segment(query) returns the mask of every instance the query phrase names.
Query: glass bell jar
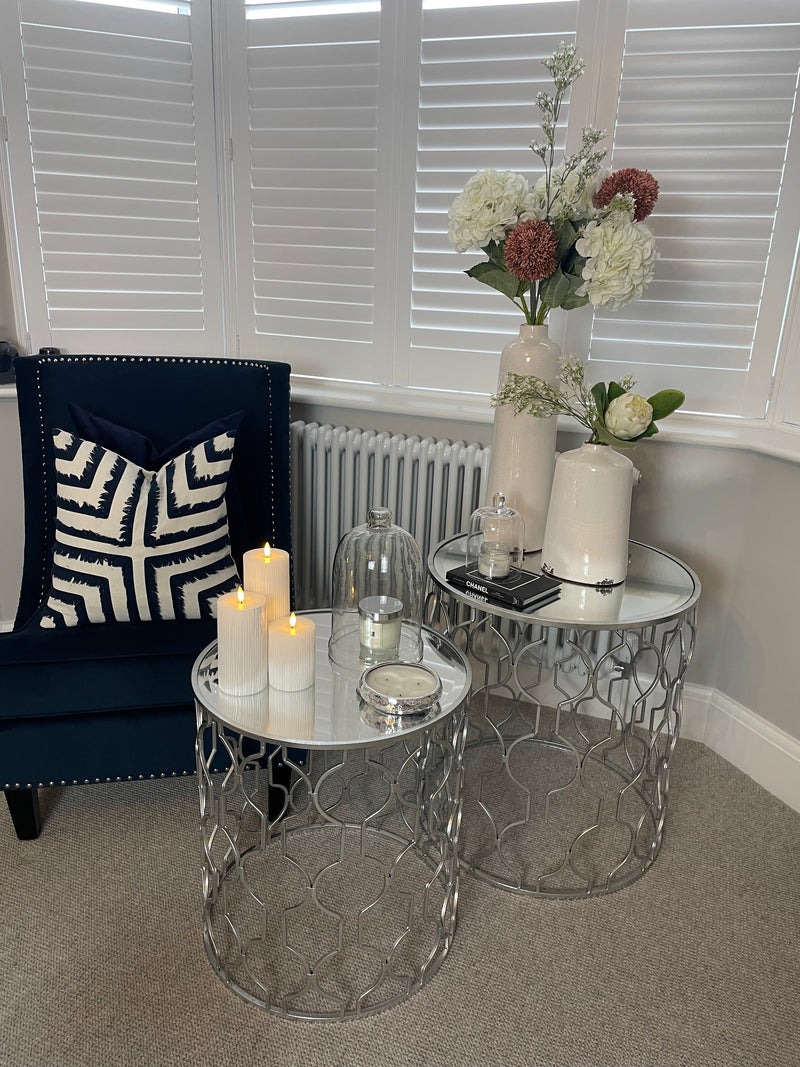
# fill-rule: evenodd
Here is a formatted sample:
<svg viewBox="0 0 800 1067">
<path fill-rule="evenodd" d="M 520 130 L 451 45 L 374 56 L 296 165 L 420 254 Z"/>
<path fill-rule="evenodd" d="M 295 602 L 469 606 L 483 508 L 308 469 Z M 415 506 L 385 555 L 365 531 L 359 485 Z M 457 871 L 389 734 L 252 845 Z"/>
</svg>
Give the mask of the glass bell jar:
<svg viewBox="0 0 800 1067">
<path fill-rule="evenodd" d="M 466 569 L 468 574 L 495 580 L 505 578 L 514 570 L 522 567 L 524 552 L 525 524 L 521 514 L 506 504 L 504 493 L 498 491 L 494 495 L 492 504 L 477 509 L 471 516 L 466 549 Z"/>
<path fill-rule="evenodd" d="M 392 512 L 386 507 L 372 507 L 368 513 L 367 522 L 344 535 L 337 548 L 333 562 L 331 599 L 332 627 L 329 643 L 329 658 L 340 667 L 365 667 L 377 663 L 399 660 L 419 662 L 423 653 L 421 628 L 424 575 L 420 548 L 412 535 L 392 522 Z"/>
</svg>

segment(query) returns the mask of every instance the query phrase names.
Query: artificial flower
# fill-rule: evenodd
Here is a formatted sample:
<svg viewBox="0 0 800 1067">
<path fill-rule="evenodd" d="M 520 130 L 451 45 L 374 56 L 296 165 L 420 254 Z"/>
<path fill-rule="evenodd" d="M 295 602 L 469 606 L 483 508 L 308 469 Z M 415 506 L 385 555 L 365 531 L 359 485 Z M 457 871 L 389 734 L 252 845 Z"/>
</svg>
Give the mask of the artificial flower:
<svg viewBox="0 0 800 1067">
<path fill-rule="evenodd" d="M 550 224 L 543 219 L 529 219 L 522 222 L 509 232 L 504 249 L 504 260 L 509 272 L 525 282 L 535 282 L 551 275 L 557 266 L 558 237 Z"/>
<path fill-rule="evenodd" d="M 527 180 L 521 175 L 508 171 L 487 170 L 474 175 L 468 180 L 463 191 L 453 202 L 449 211 L 449 238 L 458 250 L 482 249 L 492 241 L 499 242 L 504 240 L 508 231 L 524 218 L 528 218 L 529 189 Z"/>
<path fill-rule="evenodd" d="M 653 420 L 653 407 L 642 395 L 626 392 L 609 402 L 605 415 L 605 426 L 610 433 L 623 440 L 631 440 L 640 436 L 648 427 Z"/>
<path fill-rule="evenodd" d="M 523 314 L 527 323 L 543 324 L 552 308 L 570 310 L 590 303 L 615 310 L 640 296 L 651 278 L 655 254 L 653 234 L 639 221 L 651 212 L 659 185 L 649 172 L 628 168 L 614 174 L 600 167 L 607 150 L 597 147 L 605 133 L 590 126 L 582 128 L 579 149 L 555 164 L 556 129 L 568 89 L 583 74 L 584 63 L 575 57 L 575 46 L 561 43 L 551 57 L 542 62 L 553 78 L 553 92 L 540 91 L 536 100 L 543 137 L 529 145 L 545 168 L 531 190 L 527 178 L 515 172 L 488 170 L 473 175 L 452 203 L 449 213 L 449 239 L 459 252 L 478 248 L 488 257 L 464 273 L 506 295 Z M 552 243 L 541 228 L 517 229 L 533 218 L 549 225 L 557 241 L 552 258 L 546 246 Z"/>
<path fill-rule="evenodd" d="M 560 414 L 571 416 L 591 432 L 588 443 L 612 445 L 620 449 L 635 447 L 635 442 L 658 433 L 656 422 L 670 415 L 684 403 L 686 397 L 680 390 L 668 389 L 662 390 L 647 399 L 631 392 L 635 380 L 630 374 L 608 384 L 600 383 L 590 386 L 585 381 L 585 366 L 580 360 L 566 359 L 561 362 L 560 386 L 534 375 L 509 374 L 502 387 L 492 399 L 492 405 L 511 404 L 517 414 L 524 412 L 536 417 L 545 418 Z"/>
<path fill-rule="evenodd" d="M 589 222 L 575 245 L 576 252 L 585 259 L 581 272 L 583 283 L 577 290 L 578 295 L 587 297 L 594 306 L 605 306 L 610 310 L 617 310 L 625 304 L 639 298 L 652 278 L 654 265 L 657 257 L 654 237 L 648 226 L 633 221 L 628 211 L 613 210 L 606 218 Z"/>
<path fill-rule="evenodd" d="M 651 214 L 658 196 L 659 184 L 650 172 L 632 168 L 625 168 L 604 178 L 593 198 L 593 205 L 599 208 L 607 207 L 615 196 L 621 194 L 631 194 L 634 200 L 634 221 L 641 222 Z"/>
</svg>

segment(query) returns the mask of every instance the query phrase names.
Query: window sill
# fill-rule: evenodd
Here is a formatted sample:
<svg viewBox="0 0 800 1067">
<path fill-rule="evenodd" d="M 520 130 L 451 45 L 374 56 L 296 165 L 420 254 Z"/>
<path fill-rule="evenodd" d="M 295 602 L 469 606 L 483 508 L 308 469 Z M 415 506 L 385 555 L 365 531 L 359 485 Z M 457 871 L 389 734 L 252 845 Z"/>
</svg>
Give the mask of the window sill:
<svg viewBox="0 0 800 1067">
<path fill-rule="evenodd" d="M 313 379 L 292 375 L 292 397 L 299 402 L 357 410 L 470 422 L 487 426 L 492 422 L 492 412 L 487 395 L 380 386 L 327 379 Z M 745 450 L 800 463 L 800 427 L 774 426 L 761 420 L 676 414 L 670 417 L 653 441 Z M 584 433 L 573 420 L 566 418 L 559 422 L 559 428 L 566 432 Z"/>
</svg>

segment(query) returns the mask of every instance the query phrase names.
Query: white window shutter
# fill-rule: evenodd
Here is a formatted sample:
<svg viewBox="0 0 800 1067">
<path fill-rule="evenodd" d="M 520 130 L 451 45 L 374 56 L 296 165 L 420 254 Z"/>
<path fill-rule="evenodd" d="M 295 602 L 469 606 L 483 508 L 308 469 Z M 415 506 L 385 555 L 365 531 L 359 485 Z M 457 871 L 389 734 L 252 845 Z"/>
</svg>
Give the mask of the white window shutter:
<svg viewBox="0 0 800 1067">
<path fill-rule="evenodd" d="M 686 411 L 763 418 L 766 410 L 797 240 L 797 185 L 800 175 L 786 170 L 786 151 L 796 99 L 800 44 L 800 9 L 794 0 L 765 0 L 757 5 L 734 0 L 698 3 L 691 0 L 630 0 L 613 156 L 613 168 L 636 167 L 652 171 L 660 183 L 660 197 L 648 222 L 655 234 L 660 255 L 653 281 L 641 299 L 615 312 L 596 312 L 590 354 L 593 380 L 607 380 L 633 370 L 641 393 L 672 386 L 687 394 Z M 792 136 L 800 137 L 796 120 Z"/>
<path fill-rule="evenodd" d="M 4 103 L 8 122 L 10 170 L 20 242 L 20 262 L 32 348 L 49 345 L 72 351 L 187 354 L 221 351 L 214 134 L 210 111 L 211 92 L 208 35 L 185 15 L 52 0 L 19 0 L 20 33 L 3 33 Z"/>
<path fill-rule="evenodd" d="M 536 94 L 552 85 L 548 73 L 541 63 L 561 42 L 575 39 L 578 2 L 567 2 L 514 5 L 466 4 L 444 10 L 423 10 L 421 51 L 413 273 L 410 314 L 411 320 L 410 384 L 421 387 L 487 394 L 495 390 L 500 350 L 516 334 L 523 316 L 508 299 L 462 273 L 483 258 L 481 251 L 457 253 L 447 238 L 448 207 L 472 174 L 483 169 L 510 170 L 524 174 L 532 184 L 542 172 L 541 162 L 528 145 L 540 133 Z M 564 146 L 568 113 L 563 109 L 558 144 Z"/>
<path fill-rule="evenodd" d="M 351 4 L 326 3 L 324 13 L 282 17 L 287 5 L 262 3 L 249 10 L 242 37 L 231 30 L 229 70 L 233 108 L 233 137 L 240 335 L 243 353 L 290 361 L 296 374 L 364 381 L 378 381 L 373 345 L 375 329 L 375 273 L 380 12 L 349 10 Z"/>
</svg>

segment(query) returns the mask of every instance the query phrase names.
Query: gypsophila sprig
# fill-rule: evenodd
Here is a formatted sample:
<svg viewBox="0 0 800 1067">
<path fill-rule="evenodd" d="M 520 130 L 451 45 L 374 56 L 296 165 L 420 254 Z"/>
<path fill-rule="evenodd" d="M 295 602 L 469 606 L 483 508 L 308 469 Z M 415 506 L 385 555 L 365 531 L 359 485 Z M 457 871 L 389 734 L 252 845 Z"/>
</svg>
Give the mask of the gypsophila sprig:
<svg viewBox="0 0 800 1067">
<path fill-rule="evenodd" d="M 669 389 L 660 391 L 647 399 L 631 391 L 635 383 L 633 374 L 625 374 L 618 382 L 586 384 L 584 363 L 574 357 L 561 360 L 560 375 L 561 388 L 533 375 L 509 374 L 498 393 L 492 397 L 492 405 L 510 404 L 518 415 L 523 412 L 542 419 L 561 414 L 572 417 L 590 431 L 589 443 L 611 445 L 620 448 L 632 448 L 638 440 L 658 433 L 657 421 L 670 415 L 684 403 L 685 397 L 681 391 Z"/>
<path fill-rule="evenodd" d="M 508 171 L 485 170 L 472 176 L 450 206 L 448 238 L 460 253 L 469 249 L 483 251 L 488 258 L 464 273 L 506 295 L 524 315 L 527 323 L 543 324 L 552 308 L 570 310 L 590 303 L 613 310 L 639 297 L 651 278 L 656 257 L 655 238 L 642 220 L 651 214 L 658 192 L 658 183 L 649 172 L 630 168 L 614 173 L 601 165 L 608 149 L 599 146 L 606 131 L 584 126 L 577 151 L 556 162 L 557 128 L 567 93 L 586 67 L 575 54 L 575 46 L 561 42 L 551 57 L 541 61 L 553 79 L 553 91 L 540 91 L 536 98 L 542 137 L 529 145 L 545 169 L 531 189 L 527 177 Z M 531 228 L 511 243 L 512 255 L 507 256 L 507 241 L 517 228 L 534 219 L 542 224 L 535 233 Z M 551 246 L 557 250 L 547 275 L 541 274 L 541 264 L 547 262 Z M 541 226 L 551 231 L 548 237 Z"/>
</svg>

